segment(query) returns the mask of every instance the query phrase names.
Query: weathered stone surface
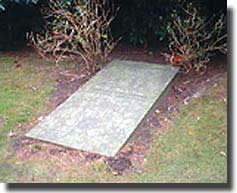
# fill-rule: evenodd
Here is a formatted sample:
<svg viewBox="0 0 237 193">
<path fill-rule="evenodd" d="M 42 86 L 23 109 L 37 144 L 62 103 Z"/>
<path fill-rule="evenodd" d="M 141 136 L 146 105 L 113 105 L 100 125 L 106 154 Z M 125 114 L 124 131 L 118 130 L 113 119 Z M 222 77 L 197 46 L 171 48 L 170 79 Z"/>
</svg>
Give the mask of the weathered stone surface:
<svg viewBox="0 0 237 193">
<path fill-rule="evenodd" d="M 158 97 L 159 97 L 177 72 L 178 69 L 168 66 L 138 62 L 114 60 L 98 73 L 49 115 L 29 132 L 26 136 L 62 145 L 109 156 L 114 156 L 126 141 L 149 110 Z"/>
</svg>

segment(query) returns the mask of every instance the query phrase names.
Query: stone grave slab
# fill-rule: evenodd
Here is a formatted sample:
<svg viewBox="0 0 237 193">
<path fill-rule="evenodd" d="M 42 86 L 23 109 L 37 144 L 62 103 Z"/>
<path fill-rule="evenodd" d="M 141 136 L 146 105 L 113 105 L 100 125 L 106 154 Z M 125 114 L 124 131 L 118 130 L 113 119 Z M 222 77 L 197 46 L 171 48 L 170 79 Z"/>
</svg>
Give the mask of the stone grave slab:
<svg viewBox="0 0 237 193">
<path fill-rule="evenodd" d="M 168 85 L 177 73 L 179 69 L 166 65 L 162 65 L 130 61 L 115 60 L 110 63 L 93 77 L 84 85 L 80 88 L 63 103 L 59 106 L 43 120 L 26 134 L 26 136 L 57 144 L 90 152 L 97 153 L 111 157 L 115 155 L 124 144 Z"/>
</svg>

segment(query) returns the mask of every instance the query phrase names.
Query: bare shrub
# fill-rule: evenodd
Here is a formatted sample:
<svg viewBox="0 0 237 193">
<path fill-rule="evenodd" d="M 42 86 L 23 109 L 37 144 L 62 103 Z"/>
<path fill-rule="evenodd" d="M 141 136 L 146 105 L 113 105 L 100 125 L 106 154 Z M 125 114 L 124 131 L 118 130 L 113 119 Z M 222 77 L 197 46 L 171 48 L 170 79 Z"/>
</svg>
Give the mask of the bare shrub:
<svg viewBox="0 0 237 193">
<path fill-rule="evenodd" d="M 225 19 L 224 15 L 219 16 L 219 18 L 213 17 L 207 20 L 203 15 L 202 17 L 200 13 L 192 4 L 188 4 L 186 7 L 182 6 L 183 15 L 177 14 L 177 12 L 173 12 L 172 15 L 173 21 L 167 26 L 169 37 L 169 52 L 164 54 L 171 62 L 175 66 L 181 66 L 184 71 L 188 72 L 193 70 L 200 71 L 205 68 L 210 60 L 211 55 L 216 53 L 217 50 L 223 53 L 227 53 L 227 34 L 225 31 Z"/>
<path fill-rule="evenodd" d="M 64 57 L 80 57 L 83 61 L 85 65 L 85 69 L 88 74 L 92 74 L 101 68 L 108 58 L 108 56 L 116 44 L 110 33 L 110 25 L 115 16 L 116 11 L 113 6 L 109 6 L 109 3 L 105 0 L 90 0 L 86 1 L 78 0 L 73 0 L 69 5 L 61 4 L 59 0 L 54 1 L 50 1 L 48 8 L 42 10 L 46 23 L 46 28 L 44 34 L 30 34 L 29 37 L 30 43 L 38 52 L 43 57 L 50 55 L 54 56 L 57 64 Z"/>
</svg>

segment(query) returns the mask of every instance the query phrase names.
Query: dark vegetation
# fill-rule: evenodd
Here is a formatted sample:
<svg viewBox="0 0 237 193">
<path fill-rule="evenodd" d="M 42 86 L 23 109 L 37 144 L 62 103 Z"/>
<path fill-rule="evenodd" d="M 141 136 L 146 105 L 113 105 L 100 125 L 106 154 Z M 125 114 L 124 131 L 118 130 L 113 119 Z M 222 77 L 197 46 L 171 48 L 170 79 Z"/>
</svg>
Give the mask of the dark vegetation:
<svg viewBox="0 0 237 193">
<path fill-rule="evenodd" d="M 116 0 L 59 0 L 55 1 L 45 0 L 12 0 L 10 1 L 0 0 L 0 50 L 16 49 L 28 46 L 33 47 L 41 57 L 53 57 L 57 65 L 64 58 L 76 59 L 78 63 L 83 63 L 83 70 L 88 74 L 92 75 L 102 68 L 109 59 L 109 56 L 117 44 L 122 42 L 125 45 L 141 46 L 146 50 L 153 52 L 157 48 L 164 50 L 162 53 L 168 62 L 175 66 L 180 66 L 184 72 L 196 71 L 200 72 L 206 69 L 212 56 L 220 52 L 226 55 L 227 51 L 227 32 L 226 9 L 226 1 L 207 1 L 187 0 L 183 1 L 179 0 L 132 0 L 128 1 Z"/>
<path fill-rule="evenodd" d="M 159 46 L 161 42 L 165 44 L 163 40 L 167 40 L 167 31 L 166 27 L 167 23 L 171 18 L 170 11 L 174 9 L 178 10 L 179 3 L 176 3 L 180 0 L 131 0 L 127 1 L 121 0 L 110 0 L 108 1 L 121 9 L 118 11 L 116 18 L 112 24 L 112 33 L 116 39 L 116 37 L 123 37 L 123 43 L 128 44 L 155 47 Z M 26 46 L 26 32 L 33 31 L 38 31 L 43 29 L 42 16 L 40 12 L 40 8 L 47 6 L 47 0 L 0 0 L 0 49 L 15 49 L 18 47 Z M 226 1 L 224 0 L 219 1 L 213 0 L 192 0 L 193 3 L 202 8 L 201 13 L 206 16 L 209 17 L 215 14 L 226 13 Z M 69 4 L 74 0 L 61 0 L 62 5 L 67 5 Z"/>
<path fill-rule="evenodd" d="M 43 23 L 42 18 L 40 12 L 39 5 L 32 3 L 29 2 L 31 1 L 20 1 L 17 3 L 18 1 L 8 1 L 10 0 L 2 1 L 0 0 L 0 50 L 14 50 L 22 48 L 26 46 L 27 44 L 26 37 L 26 33 L 30 31 L 34 31 L 34 32 L 38 31 L 42 29 Z"/>
<path fill-rule="evenodd" d="M 57 65 L 63 58 L 77 59 L 81 58 L 83 65 L 83 70 L 88 74 L 92 74 L 101 69 L 104 63 L 106 63 L 109 55 L 111 53 L 118 41 L 115 41 L 112 36 L 110 27 L 111 23 L 114 19 L 117 9 L 111 6 L 107 0 L 94 0 L 83 2 L 80 0 L 76 0 L 65 5 L 58 1 L 52 2 L 48 4 L 47 8 L 43 8 L 41 12 L 45 22 L 44 31 L 40 33 L 28 33 L 27 37 L 31 46 L 43 57 L 54 56 Z"/>
<path fill-rule="evenodd" d="M 167 26 L 169 47 L 169 52 L 164 53 L 163 55 L 170 59 L 172 64 L 177 66 L 181 66 L 185 72 L 189 72 L 193 70 L 200 72 L 204 70 L 208 65 L 212 55 L 218 52 L 223 53 L 223 54 L 227 53 L 227 34 L 225 29 L 226 27 L 226 23 L 224 13 L 220 16 L 213 15 L 212 17 L 208 19 L 200 13 L 199 9 L 190 3 L 182 7 L 182 13 L 178 13 L 176 10 L 172 11 L 171 22 L 169 22 Z"/>
<path fill-rule="evenodd" d="M 153 47 L 157 47 L 162 40 L 167 40 L 167 31 L 166 26 L 168 22 L 173 19 L 170 13 L 173 9 L 180 11 L 180 4 L 186 1 L 174 0 L 131 0 L 127 1 L 121 0 L 114 0 L 115 4 L 120 7 L 120 11 L 114 23 L 113 29 L 113 33 L 119 36 L 123 36 L 125 43 L 136 45 L 143 45 Z M 204 1 L 206 0 L 197 0 L 191 1 L 189 0 L 185 2 L 193 2 L 193 4 L 202 8 L 202 13 L 208 17 L 219 12 L 220 11 L 225 12 L 226 4 L 225 0 L 218 1 L 212 0 Z"/>
</svg>

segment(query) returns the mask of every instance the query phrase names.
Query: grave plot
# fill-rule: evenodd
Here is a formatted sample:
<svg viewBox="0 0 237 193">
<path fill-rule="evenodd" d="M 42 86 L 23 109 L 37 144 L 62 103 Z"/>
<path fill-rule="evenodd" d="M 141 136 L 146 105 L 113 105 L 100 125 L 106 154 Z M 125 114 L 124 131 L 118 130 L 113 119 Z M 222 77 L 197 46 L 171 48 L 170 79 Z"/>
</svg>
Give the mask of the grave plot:
<svg viewBox="0 0 237 193">
<path fill-rule="evenodd" d="M 115 155 L 124 144 L 133 132 L 174 77 L 179 69 L 166 65 L 151 64 L 141 62 L 114 60 L 87 82 L 85 85 L 80 88 L 70 97 L 30 131 L 26 136 L 57 144 L 90 152 L 97 153 L 111 157 Z"/>
</svg>

